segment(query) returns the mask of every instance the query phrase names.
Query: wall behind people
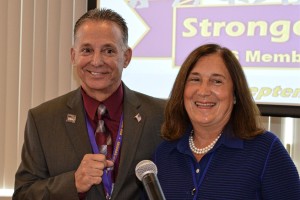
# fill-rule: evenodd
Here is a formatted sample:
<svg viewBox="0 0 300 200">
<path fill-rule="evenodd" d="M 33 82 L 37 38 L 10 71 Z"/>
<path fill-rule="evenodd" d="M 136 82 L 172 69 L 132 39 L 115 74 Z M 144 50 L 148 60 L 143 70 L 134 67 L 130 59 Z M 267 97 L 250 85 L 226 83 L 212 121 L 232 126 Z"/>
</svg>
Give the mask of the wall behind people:
<svg viewBox="0 0 300 200">
<path fill-rule="evenodd" d="M 64 93 L 78 87 L 78 82 L 75 76 L 72 76 L 72 68 L 70 60 L 70 49 L 73 41 L 71 37 L 73 31 L 72 27 L 75 22 L 87 9 L 87 1 L 77 0 L 49 1 L 40 1 L 28 0 L 24 1 L 16 0 L 1 0 L 0 11 L 0 64 L 1 68 L 0 79 L 0 128 L 0 200 L 9 199 L 11 198 L 2 196 L 10 196 L 14 185 L 14 177 L 17 167 L 20 162 L 20 154 L 23 141 L 23 135 L 28 109 Z"/>
</svg>

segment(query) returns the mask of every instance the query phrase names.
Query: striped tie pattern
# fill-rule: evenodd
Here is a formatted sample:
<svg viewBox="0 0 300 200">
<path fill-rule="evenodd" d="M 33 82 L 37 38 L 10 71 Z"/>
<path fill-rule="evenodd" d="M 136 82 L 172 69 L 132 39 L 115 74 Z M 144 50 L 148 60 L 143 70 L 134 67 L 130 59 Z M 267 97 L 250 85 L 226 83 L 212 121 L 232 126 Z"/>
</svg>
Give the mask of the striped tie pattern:
<svg viewBox="0 0 300 200">
<path fill-rule="evenodd" d="M 111 158 L 112 152 L 112 141 L 111 136 L 107 130 L 106 132 L 106 129 L 105 124 L 103 119 L 106 115 L 107 114 L 107 110 L 104 104 L 100 104 L 97 110 L 98 120 L 97 128 L 96 129 L 95 133 L 95 137 L 97 144 L 99 148 L 100 153 L 105 155 L 108 157 L 106 158 Z"/>
</svg>

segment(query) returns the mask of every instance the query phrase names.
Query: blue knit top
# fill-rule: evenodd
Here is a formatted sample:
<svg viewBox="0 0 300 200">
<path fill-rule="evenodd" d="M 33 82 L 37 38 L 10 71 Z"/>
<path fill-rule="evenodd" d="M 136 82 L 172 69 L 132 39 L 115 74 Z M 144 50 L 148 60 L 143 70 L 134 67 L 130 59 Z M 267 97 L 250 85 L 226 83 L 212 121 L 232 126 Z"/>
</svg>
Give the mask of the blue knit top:
<svg viewBox="0 0 300 200">
<path fill-rule="evenodd" d="M 189 147 L 188 140 L 190 130 L 179 140 L 172 142 L 164 141 L 156 150 L 153 160 L 158 169 L 158 178 L 165 196 L 167 200 L 190 200 L 194 199 L 217 200 L 234 200 L 238 199 L 243 200 L 262 199 L 279 200 L 300 200 L 300 180 L 296 167 L 288 153 L 278 138 L 272 132 L 266 132 L 251 140 L 242 140 L 232 137 L 232 129 L 226 128 L 218 141 L 212 150 L 203 156 L 199 163 L 195 159 Z"/>
</svg>

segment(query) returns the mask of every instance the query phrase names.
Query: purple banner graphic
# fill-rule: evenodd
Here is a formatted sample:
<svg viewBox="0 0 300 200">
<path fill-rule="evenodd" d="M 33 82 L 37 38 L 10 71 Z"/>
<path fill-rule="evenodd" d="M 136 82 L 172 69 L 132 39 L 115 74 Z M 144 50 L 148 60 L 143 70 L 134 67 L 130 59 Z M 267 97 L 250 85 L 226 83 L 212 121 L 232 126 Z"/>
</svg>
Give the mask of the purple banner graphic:
<svg viewBox="0 0 300 200">
<path fill-rule="evenodd" d="M 172 57 L 172 29 L 173 9 L 172 4 L 174 0 L 158 0 L 149 2 L 149 7 L 146 8 L 136 9 L 136 11 L 145 22 L 149 26 L 150 30 L 139 44 L 135 48 L 133 53 L 135 57 Z"/>
<path fill-rule="evenodd" d="M 153 0 L 148 2 L 147 7 L 143 8 L 135 8 L 136 12 L 144 21 L 149 26 L 150 30 L 139 43 L 135 47 L 133 57 L 173 57 L 175 66 L 180 66 L 186 57 L 193 49 L 202 44 L 207 43 L 217 43 L 232 49 L 244 67 L 277 67 L 300 68 L 300 5 L 291 4 L 287 5 L 282 4 L 264 5 L 253 4 L 236 6 L 236 5 L 209 6 L 199 5 L 180 5 L 174 6 L 174 0 Z"/>
<path fill-rule="evenodd" d="M 218 43 L 233 50 L 239 59 L 243 67 L 300 67 L 300 6 L 282 5 L 259 5 L 261 6 L 211 7 L 184 7 L 176 9 L 176 16 L 173 23 L 176 27 L 174 36 L 175 40 L 174 51 L 175 65 L 180 66 L 187 55 L 191 50 L 202 44 L 211 42 Z"/>
</svg>

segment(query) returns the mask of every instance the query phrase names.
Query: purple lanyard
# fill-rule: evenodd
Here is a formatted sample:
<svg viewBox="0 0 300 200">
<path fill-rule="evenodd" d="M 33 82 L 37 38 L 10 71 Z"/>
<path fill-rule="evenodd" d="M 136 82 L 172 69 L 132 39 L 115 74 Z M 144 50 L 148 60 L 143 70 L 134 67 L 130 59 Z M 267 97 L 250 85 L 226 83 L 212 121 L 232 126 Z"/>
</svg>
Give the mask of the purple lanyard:
<svg viewBox="0 0 300 200">
<path fill-rule="evenodd" d="M 106 168 L 104 171 L 102 178 L 102 180 L 106 194 L 106 199 L 110 199 L 113 189 L 113 183 L 111 173 L 112 173 L 112 169 L 110 168 Z M 121 116 L 118 132 L 114 148 L 112 158 L 112 162 L 113 160 L 114 164 L 119 154 L 122 142 L 123 126 L 123 113 Z M 97 143 L 96 143 L 94 131 L 86 115 L 85 115 L 88 132 L 91 145 L 92 145 L 93 152 L 94 154 L 98 154 L 100 153 L 99 150 Z"/>
<path fill-rule="evenodd" d="M 192 191 L 192 195 L 194 195 L 193 199 L 196 200 L 197 198 L 201 183 L 203 182 L 205 176 L 209 166 L 213 157 L 215 152 L 213 152 L 210 156 L 206 166 L 204 170 L 203 174 L 197 182 L 197 174 L 196 176 L 195 171 L 194 162 L 192 158 L 190 164 L 191 164 L 192 178 L 193 176 L 194 189 Z"/>
</svg>

